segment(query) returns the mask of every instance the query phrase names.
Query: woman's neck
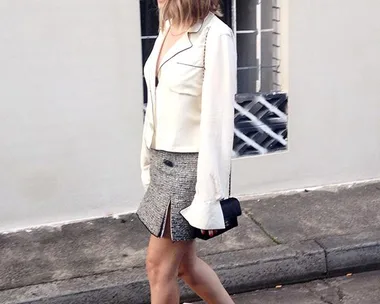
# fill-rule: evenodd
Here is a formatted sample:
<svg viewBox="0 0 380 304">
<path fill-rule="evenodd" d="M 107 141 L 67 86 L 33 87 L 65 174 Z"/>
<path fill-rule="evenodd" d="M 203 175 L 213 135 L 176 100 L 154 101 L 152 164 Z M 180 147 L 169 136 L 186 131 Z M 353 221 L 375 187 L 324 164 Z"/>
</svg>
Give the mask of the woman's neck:
<svg viewBox="0 0 380 304">
<path fill-rule="evenodd" d="M 180 35 L 186 32 L 190 27 L 190 25 L 186 24 L 171 24 L 169 29 L 172 35 Z"/>
</svg>

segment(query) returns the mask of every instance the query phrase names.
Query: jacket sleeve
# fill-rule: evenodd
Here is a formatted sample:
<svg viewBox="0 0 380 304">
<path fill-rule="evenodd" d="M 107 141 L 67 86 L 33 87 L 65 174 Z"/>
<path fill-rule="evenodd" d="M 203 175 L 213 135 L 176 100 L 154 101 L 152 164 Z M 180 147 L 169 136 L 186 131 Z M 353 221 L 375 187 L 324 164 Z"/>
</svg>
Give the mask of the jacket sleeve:
<svg viewBox="0 0 380 304">
<path fill-rule="evenodd" d="M 205 70 L 202 94 L 201 119 L 200 130 L 200 143 L 197 174 L 196 194 L 192 203 L 188 208 L 183 209 L 181 213 L 190 224 L 194 227 L 207 230 L 225 228 L 224 219 L 221 207 L 220 200 L 228 197 L 229 181 L 234 132 L 234 100 L 237 88 L 237 60 L 235 43 L 232 33 L 212 36 L 210 31 L 207 42 L 205 58 Z"/>
<path fill-rule="evenodd" d="M 145 134 L 145 130 L 147 122 L 145 118 L 144 124 L 142 140 L 142 144 L 140 158 L 141 174 L 141 178 L 144 189 L 146 191 L 150 183 L 150 152 L 145 142 L 144 136 Z"/>
</svg>

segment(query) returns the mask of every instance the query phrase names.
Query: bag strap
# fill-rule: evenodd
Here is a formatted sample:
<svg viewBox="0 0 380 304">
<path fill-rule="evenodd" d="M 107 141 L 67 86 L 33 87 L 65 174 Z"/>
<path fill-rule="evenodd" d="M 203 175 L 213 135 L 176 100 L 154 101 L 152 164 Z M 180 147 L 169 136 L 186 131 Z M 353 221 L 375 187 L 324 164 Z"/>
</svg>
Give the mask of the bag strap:
<svg viewBox="0 0 380 304">
<path fill-rule="evenodd" d="M 231 174 L 232 168 L 230 169 L 229 180 L 229 198 L 231 195 Z"/>
<path fill-rule="evenodd" d="M 204 81 L 205 70 L 206 54 L 207 41 L 209 32 L 210 31 L 210 27 L 208 27 L 207 30 L 205 37 L 204 47 L 203 60 L 203 79 Z"/>
</svg>

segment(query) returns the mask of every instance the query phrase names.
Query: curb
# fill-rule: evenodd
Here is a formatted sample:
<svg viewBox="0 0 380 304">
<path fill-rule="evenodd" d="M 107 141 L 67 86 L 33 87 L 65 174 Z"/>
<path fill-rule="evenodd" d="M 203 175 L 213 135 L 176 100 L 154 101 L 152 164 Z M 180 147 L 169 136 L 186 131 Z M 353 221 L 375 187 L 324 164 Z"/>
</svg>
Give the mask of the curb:
<svg viewBox="0 0 380 304">
<path fill-rule="evenodd" d="M 325 250 L 326 257 L 327 276 L 335 276 L 345 274 L 348 272 L 359 272 L 371 270 L 380 269 L 380 231 L 371 231 L 369 232 L 362 232 L 357 234 L 336 236 L 332 236 L 316 239 L 316 242 Z"/>
<path fill-rule="evenodd" d="M 215 269 L 224 285 L 231 294 L 249 291 L 256 289 L 272 287 L 276 285 L 302 282 L 334 276 L 351 272 L 380 269 L 380 231 L 372 231 L 351 235 L 330 236 L 297 243 L 260 248 L 221 253 L 204 257 L 205 261 Z M 135 268 L 61 281 L 12 289 L 0 292 L 0 302 L 4 304 L 87 304 L 107 303 L 114 304 L 140 304 L 149 303 L 149 285 L 143 268 Z M 182 301 L 198 300 L 196 296 L 181 282 Z"/>
</svg>

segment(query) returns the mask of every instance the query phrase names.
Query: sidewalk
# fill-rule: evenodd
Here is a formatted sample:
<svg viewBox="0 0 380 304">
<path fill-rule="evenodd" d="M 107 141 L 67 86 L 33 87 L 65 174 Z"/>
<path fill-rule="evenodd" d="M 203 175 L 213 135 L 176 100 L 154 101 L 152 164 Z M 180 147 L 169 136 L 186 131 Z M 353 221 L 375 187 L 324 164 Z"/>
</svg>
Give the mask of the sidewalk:
<svg viewBox="0 0 380 304">
<path fill-rule="evenodd" d="M 311 191 L 243 202 L 244 213 L 240 220 L 240 227 L 210 241 L 198 241 L 199 254 L 216 269 L 224 284 L 232 294 L 287 283 L 299 282 L 336 275 L 371 269 L 380 269 L 380 183 L 338 189 L 334 191 Z M 79 304 L 84 303 L 149 303 L 149 288 L 144 269 L 145 250 L 149 235 L 135 215 L 127 215 L 119 219 L 109 218 L 63 226 L 59 229 L 43 229 L 0 236 L 0 304 L 29 303 Z M 184 300 L 196 299 L 188 289 L 181 285 Z"/>
<path fill-rule="evenodd" d="M 281 288 L 273 288 L 258 290 L 252 292 L 239 294 L 233 297 L 234 304 L 376 304 L 380 302 L 380 271 L 373 271 L 356 274 L 349 276 L 343 276 L 319 280 L 315 280 L 310 282 L 282 286 Z M 195 304 L 206 304 L 203 302 L 196 302 Z"/>
</svg>

